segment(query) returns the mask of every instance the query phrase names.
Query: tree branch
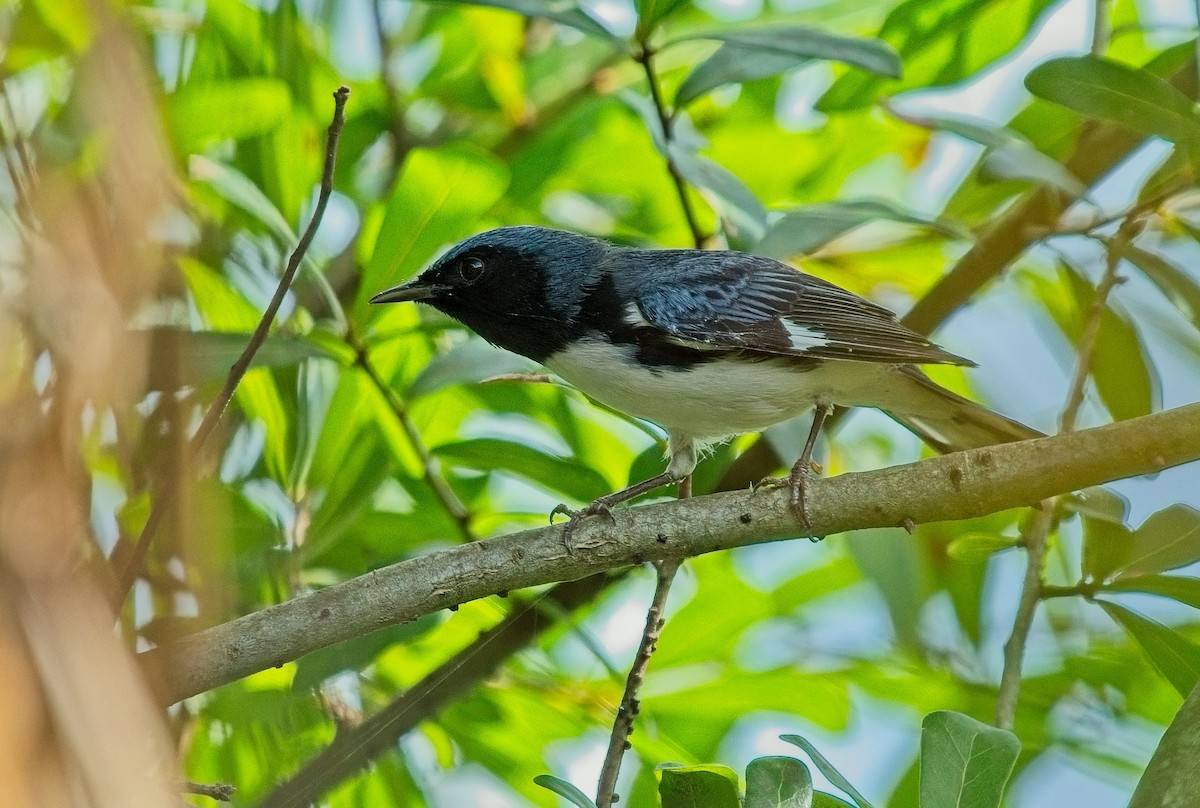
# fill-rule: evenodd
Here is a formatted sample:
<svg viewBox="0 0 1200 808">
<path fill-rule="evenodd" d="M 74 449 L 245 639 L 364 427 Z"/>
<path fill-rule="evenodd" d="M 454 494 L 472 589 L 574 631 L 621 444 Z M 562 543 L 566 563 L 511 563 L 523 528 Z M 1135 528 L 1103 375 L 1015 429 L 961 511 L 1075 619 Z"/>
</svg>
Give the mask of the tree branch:
<svg viewBox="0 0 1200 808">
<path fill-rule="evenodd" d="M 465 693 L 496 670 L 507 658 L 559 623 L 544 612 L 552 603 L 563 610 L 572 610 L 589 601 L 609 583 L 609 575 L 594 575 L 580 580 L 561 584 L 518 610 L 484 633 L 468 647 L 437 668 L 401 696 L 356 727 L 341 730 L 329 746 L 310 760 L 291 778 L 277 786 L 260 804 L 259 808 L 299 808 L 313 804 L 328 790 L 364 767 L 377 756 L 394 747 L 399 738 L 439 711 L 448 701 Z"/>
<path fill-rule="evenodd" d="M 577 579 L 602 571 L 655 559 L 682 558 L 735 547 L 795 537 L 799 531 L 788 503 L 789 491 L 727 492 L 685 501 L 618 509 L 612 519 L 589 519 L 575 533 L 573 553 L 565 552 L 561 525 L 519 532 L 414 558 L 205 630 L 140 656 L 159 678 L 161 698 L 174 702 L 347 639 L 481 597 L 557 581 Z M 1036 502 L 1063 493 L 1160 470 L 1200 458 L 1200 403 L 1076 433 L 972 450 L 901 466 L 813 481 L 811 493 L 811 523 L 818 536 L 866 528 L 971 518 Z"/>
<path fill-rule="evenodd" d="M 350 94 L 350 87 L 343 85 L 334 92 L 334 114 L 328 129 L 324 165 L 317 203 L 308 225 L 288 261 L 273 295 L 245 349 L 232 366 L 221 390 L 207 411 L 190 443 L 190 449 L 193 454 L 201 447 L 216 426 L 233 396 L 238 385 L 251 365 L 254 356 L 267 338 L 271 326 L 322 220 L 333 186 L 338 142 L 345 122 L 344 109 Z M 168 484 L 157 496 L 142 531 L 118 575 L 114 596 L 117 607 L 125 600 L 143 566 L 151 542 L 177 491 L 177 485 Z"/>
</svg>

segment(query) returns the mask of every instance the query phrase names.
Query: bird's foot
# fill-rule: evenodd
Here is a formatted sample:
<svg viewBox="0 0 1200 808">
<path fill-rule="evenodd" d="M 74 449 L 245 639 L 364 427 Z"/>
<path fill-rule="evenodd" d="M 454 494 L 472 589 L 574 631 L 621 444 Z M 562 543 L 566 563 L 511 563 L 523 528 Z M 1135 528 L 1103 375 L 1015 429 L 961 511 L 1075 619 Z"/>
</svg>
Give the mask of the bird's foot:
<svg viewBox="0 0 1200 808">
<path fill-rule="evenodd" d="M 822 473 L 823 467 L 814 461 L 802 459 L 793 466 L 787 477 L 767 477 L 751 488 L 752 492 L 762 488 L 777 488 L 786 487 L 790 489 L 789 507 L 803 528 L 805 536 L 814 542 L 821 541 L 823 537 L 815 535 L 812 525 L 809 504 L 809 488 L 813 475 Z"/>
<path fill-rule="evenodd" d="M 553 525 L 555 515 L 566 515 L 569 520 L 565 527 L 563 535 L 563 543 L 568 553 L 573 553 L 574 547 L 573 537 L 575 532 L 584 519 L 592 516 L 605 515 L 615 524 L 615 518 L 612 511 L 612 505 L 607 497 L 600 497 L 582 509 L 570 509 L 564 504 L 559 504 L 550 512 L 550 521 Z"/>
</svg>

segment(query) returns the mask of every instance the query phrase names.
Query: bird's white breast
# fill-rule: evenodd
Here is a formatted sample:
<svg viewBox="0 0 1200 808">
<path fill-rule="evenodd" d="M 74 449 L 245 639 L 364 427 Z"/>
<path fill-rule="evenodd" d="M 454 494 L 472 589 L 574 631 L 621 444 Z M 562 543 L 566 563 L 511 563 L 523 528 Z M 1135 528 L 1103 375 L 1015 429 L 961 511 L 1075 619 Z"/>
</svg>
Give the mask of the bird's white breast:
<svg viewBox="0 0 1200 808">
<path fill-rule="evenodd" d="M 548 368 L 591 397 L 619 411 L 656 423 L 672 434 L 702 440 L 715 440 L 741 433 L 758 431 L 801 413 L 818 402 L 837 404 L 871 404 L 861 397 L 888 372 L 889 366 L 856 362 L 826 362 L 807 370 L 783 358 L 757 361 L 727 357 L 681 370 L 664 367 L 647 367 L 636 362 L 632 345 L 615 345 L 600 337 L 578 341 L 544 361 Z"/>
</svg>

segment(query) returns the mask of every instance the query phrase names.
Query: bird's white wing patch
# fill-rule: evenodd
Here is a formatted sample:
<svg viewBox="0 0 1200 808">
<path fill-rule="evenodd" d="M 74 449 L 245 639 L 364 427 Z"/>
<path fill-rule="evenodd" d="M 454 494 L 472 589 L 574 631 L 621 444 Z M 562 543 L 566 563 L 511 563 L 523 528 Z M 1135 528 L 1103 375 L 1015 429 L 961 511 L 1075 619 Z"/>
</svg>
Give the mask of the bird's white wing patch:
<svg viewBox="0 0 1200 808">
<path fill-rule="evenodd" d="M 798 351 L 804 351 L 829 345 L 832 341 L 827 338 L 823 332 L 805 327 L 787 318 L 781 318 L 781 322 L 786 330 L 791 346 Z"/>
</svg>

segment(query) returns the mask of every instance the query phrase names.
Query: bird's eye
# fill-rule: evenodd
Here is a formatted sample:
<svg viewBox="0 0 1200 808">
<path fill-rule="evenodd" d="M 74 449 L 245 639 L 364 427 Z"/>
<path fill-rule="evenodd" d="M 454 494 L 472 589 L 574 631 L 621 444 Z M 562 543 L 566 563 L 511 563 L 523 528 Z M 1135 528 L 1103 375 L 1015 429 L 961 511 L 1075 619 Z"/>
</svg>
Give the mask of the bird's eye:
<svg viewBox="0 0 1200 808">
<path fill-rule="evenodd" d="M 484 273 L 486 267 L 484 263 L 481 259 L 474 257 L 469 257 L 459 262 L 457 267 L 459 275 L 466 281 L 471 282 L 478 280 Z"/>
</svg>

